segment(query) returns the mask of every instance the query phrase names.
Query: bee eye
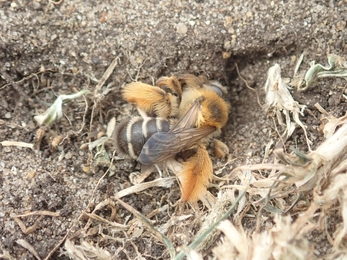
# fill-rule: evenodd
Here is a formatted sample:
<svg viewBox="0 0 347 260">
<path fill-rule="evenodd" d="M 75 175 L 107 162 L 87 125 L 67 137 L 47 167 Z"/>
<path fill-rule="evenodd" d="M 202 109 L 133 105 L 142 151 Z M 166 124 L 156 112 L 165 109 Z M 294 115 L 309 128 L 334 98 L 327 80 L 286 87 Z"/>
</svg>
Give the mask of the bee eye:
<svg viewBox="0 0 347 260">
<path fill-rule="evenodd" d="M 219 96 L 222 97 L 223 95 L 223 93 L 219 86 L 212 84 L 210 86 L 213 91 Z"/>
</svg>

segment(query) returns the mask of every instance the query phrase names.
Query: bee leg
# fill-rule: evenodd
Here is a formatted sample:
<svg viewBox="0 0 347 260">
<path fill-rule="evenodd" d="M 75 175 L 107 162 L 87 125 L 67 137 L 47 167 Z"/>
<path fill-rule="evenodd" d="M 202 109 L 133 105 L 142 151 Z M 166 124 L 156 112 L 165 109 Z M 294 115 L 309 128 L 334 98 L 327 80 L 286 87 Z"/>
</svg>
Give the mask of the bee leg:
<svg viewBox="0 0 347 260">
<path fill-rule="evenodd" d="M 146 112 L 147 115 L 152 116 L 157 116 L 161 117 L 166 118 L 170 115 L 171 109 L 171 105 L 173 101 L 172 95 L 170 95 L 161 88 L 156 86 L 152 86 L 141 82 L 133 82 L 128 84 L 121 90 L 123 99 L 129 103 L 136 104 L 136 106 Z"/>
<path fill-rule="evenodd" d="M 154 165 L 157 170 L 159 174 L 160 178 L 162 178 L 162 172 L 157 164 L 154 164 Z"/>
<path fill-rule="evenodd" d="M 217 139 L 213 139 L 214 155 L 219 159 L 224 159 L 229 153 L 229 147 L 223 142 Z"/>
<path fill-rule="evenodd" d="M 156 83 L 157 86 L 163 89 L 168 93 L 177 94 L 175 95 L 181 96 L 182 94 L 182 88 L 180 83 L 176 76 L 173 76 L 169 77 L 162 77 L 157 80 Z"/>
<path fill-rule="evenodd" d="M 151 173 L 156 172 L 156 170 L 160 171 L 159 167 L 155 165 L 149 165 L 151 166 L 143 165 L 141 167 L 141 172 L 132 172 L 129 176 L 130 182 L 133 184 L 138 184 L 144 182 L 144 181 Z"/>
<path fill-rule="evenodd" d="M 205 147 L 200 145 L 195 148 L 193 148 L 195 153 L 187 159 L 182 163 L 183 167 L 182 173 L 177 174 L 181 184 L 182 196 L 182 201 L 196 202 L 197 201 L 205 196 L 207 191 L 207 187 L 213 175 L 213 171 L 212 164 L 211 160 Z"/>
<path fill-rule="evenodd" d="M 140 174 L 137 172 L 131 173 L 130 177 L 129 175 L 130 180 L 133 184 L 137 184 L 141 183 L 152 173 L 156 171 L 158 171 L 159 174 L 162 179 L 162 172 L 158 165 L 156 164 L 148 166 L 146 165 L 142 165 Z"/>
</svg>

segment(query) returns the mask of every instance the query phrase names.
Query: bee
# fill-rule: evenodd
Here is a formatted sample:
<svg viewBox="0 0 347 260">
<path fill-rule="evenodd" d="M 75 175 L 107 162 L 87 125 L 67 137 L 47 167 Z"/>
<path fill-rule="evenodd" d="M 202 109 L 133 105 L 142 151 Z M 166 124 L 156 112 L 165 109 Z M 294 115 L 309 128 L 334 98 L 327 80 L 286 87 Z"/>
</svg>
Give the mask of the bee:
<svg viewBox="0 0 347 260">
<path fill-rule="evenodd" d="M 199 77 L 189 74 L 161 78 L 156 82 L 157 86 L 152 86 L 142 83 L 132 83 L 126 86 L 122 93 L 125 100 L 136 105 L 143 117 L 138 117 L 120 124 L 119 130 L 116 134 L 119 151 L 125 152 L 145 166 L 155 165 L 164 165 L 166 161 L 177 160 L 182 164 L 182 171 L 177 174 L 181 185 L 182 195 L 181 200 L 194 202 L 202 198 L 205 194 L 209 183 L 213 175 L 212 163 L 206 148 L 209 140 L 218 135 L 228 119 L 229 105 L 222 97 L 224 90 L 218 83 L 208 81 L 203 77 Z M 154 123 L 154 119 L 161 123 Z M 151 129 L 148 122 L 152 122 Z M 153 116 L 146 119 L 147 115 Z"/>
<path fill-rule="evenodd" d="M 132 159 L 137 159 L 141 152 L 143 146 L 146 142 L 154 133 L 161 132 L 168 132 L 170 128 L 170 121 L 162 118 L 148 117 L 144 118 L 139 116 L 131 118 L 127 118 L 121 121 L 117 126 L 114 133 L 115 148 L 120 156 L 125 156 L 129 155 Z"/>
<path fill-rule="evenodd" d="M 181 84 L 175 76 L 170 77 L 163 77 L 158 79 L 156 83 L 157 86 L 154 86 L 140 82 L 133 82 L 125 86 L 122 91 L 122 95 L 123 99 L 129 103 L 136 104 L 137 108 L 145 112 L 147 116 L 164 118 L 173 117 L 177 115 L 180 102 L 181 102 L 182 91 Z"/>
<path fill-rule="evenodd" d="M 181 84 L 175 76 L 170 77 L 161 77 L 156 82 L 156 86 L 154 86 L 140 82 L 133 82 L 125 86 L 122 90 L 122 97 L 129 103 L 136 105 L 141 117 L 127 118 L 121 121 L 116 128 L 114 133 L 115 147 L 119 155 L 124 156 L 129 155 L 132 159 L 137 159 L 145 142 L 156 132 L 168 132 L 172 123 L 169 119 L 171 117 L 175 117 L 178 113 L 179 105 L 181 101 L 182 93 Z"/>
</svg>

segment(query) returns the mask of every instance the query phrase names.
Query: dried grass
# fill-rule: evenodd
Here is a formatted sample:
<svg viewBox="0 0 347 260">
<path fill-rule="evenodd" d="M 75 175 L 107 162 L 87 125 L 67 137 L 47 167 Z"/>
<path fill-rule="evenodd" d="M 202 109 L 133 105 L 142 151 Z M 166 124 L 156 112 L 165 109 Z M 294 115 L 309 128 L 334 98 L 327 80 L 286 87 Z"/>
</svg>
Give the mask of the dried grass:
<svg viewBox="0 0 347 260">
<path fill-rule="evenodd" d="M 323 129 L 326 139 L 317 149 L 306 154 L 292 148 L 293 153 L 287 154 L 281 148 L 273 151 L 277 158 L 271 163 L 237 167 L 228 177 L 236 181 L 240 180 L 247 170 L 252 174 L 250 185 L 247 190 L 249 203 L 257 209 L 258 215 L 266 215 L 263 209 L 273 213 L 270 217 L 274 224 L 271 228 L 246 232 L 242 225 L 238 226 L 229 221 L 225 221 L 218 227 L 225 235 L 213 250 L 216 259 L 317 259 L 319 256 L 315 250 L 315 245 L 308 239 L 313 230 L 326 230 L 326 235 L 332 246 L 325 259 L 343 259 L 347 257 L 346 251 L 347 247 L 345 240 L 347 232 L 347 202 L 346 191 L 347 179 L 346 173 L 347 161 L 346 157 L 347 145 L 347 124 L 346 115 L 338 119 L 327 113 L 318 103 L 316 107 L 324 114 L 324 118 L 328 121 Z M 291 97 L 287 89 L 282 89 L 281 98 L 275 96 L 283 85 L 279 75 L 279 68 L 276 64 L 269 72 L 269 79 L 266 84 L 267 88 L 271 92 L 268 96 L 268 106 L 272 104 L 278 119 L 279 125 L 283 124 L 278 112 L 285 114 L 286 120 L 284 137 L 288 137 L 292 132 L 293 123 L 288 115 L 293 114 L 294 121 L 305 131 L 305 126 L 297 121 L 303 107 L 298 105 Z M 333 223 L 335 231 L 331 237 L 327 231 L 327 225 L 336 218 L 341 219 L 341 223 Z M 244 186 L 235 184 L 228 186 L 235 189 L 244 189 Z M 295 194 L 298 199 L 291 205 L 291 200 Z M 290 210 L 290 215 L 283 215 Z M 272 84 L 275 88 L 268 87 Z"/>
<path fill-rule="evenodd" d="M 192 215 L 173 215 L 168 223 L 159 225 L 149 219 L 141 214 L 122 202 L 118 198 L 155 186 L 170 186 L 175 179 L 168 178 L 148 183 L 142 183 L 120 192 L 114 198 L 138 219 L 158 239 L 166 245 L 173 259 L 182 259 L 185 254 L 188 259 L 202 259 L 208 255 L 214 259 L 320 259 L 312 239 L 315 231 L 323 233 L 332 246 L 323 259 L 347 259 L 347 245 L 346 241 L 347 229 L 347 161 L 346 157 L 347 145 L 347 115 L 337 119 L 317 104 L 316 106 L 327 122 L 323 130 L 326 140 L 314 150 L 310 149 L 311 141 L 307 138 L 306 127 L 300 120 L 305 107 L 294 100 L 280 74 L 280 67 L 276 65 L 269 70 L 268 80 L 265 85 L 267 111 L 276 115 L 277 125 L 286 129 L 266 146 L 266 158 L 274 154 L 272 161 L 255 165 L 245 165 L 238 167 L 222 178 L 216 178 L 220 189 L 217 198 L 212 198 L 205 204 L 214 203 L 207 212 L 198 212 L 196 217 L 201 223 L 200 230 L 194 237 L 188 237 L 192 243 L 182 245 L 178 248 L 173 248 L 172 239 L 176 236 L 170 232 L 178 222 L 188 225 Z M 64 245 L 70 259 L 87 259 L 99 254 L 99 259 L 107 259 L 109 253 L 95 245 L 89 244 L 81 240 L 81 246 L 76 246 L 68 239 Z M 306 137 L 309 152 L 307 154 L 293 148 L 291 153 L 285 152 L 281 145 L 286 139 L 290 137 L 297 126 L 303 129 Z M 105 235 L 96 229 L 92 234 L 98 233 L 107 241 L 115 240 L 119 242 L 131 239 L 135 233 L 126 238 L 117 236 L 123 231 L 115 231 L 114 235 Z M 254 223 L 252 227 L 245 225 L 250 219 Z M 113 256 L 114 259 L 120 251 L 127 252 L 122 247 Z M 171 165 L 171 169 L 179 169 L 179 165 Z M 270 146 L 276 142 L 276 148 L 272 151 Z M 232 220 L 227 216 L 234 210 Z M 108 205 L 104 202 L 98 209 Z M 239 196 L 243 191 L 247 196 Z M 93 210 L 93 220 L 97 219 Z M 147 232 L 141 229 L 141 235 Z M 137 248 L 133 245 L 139 256 Z"/>
</svg>

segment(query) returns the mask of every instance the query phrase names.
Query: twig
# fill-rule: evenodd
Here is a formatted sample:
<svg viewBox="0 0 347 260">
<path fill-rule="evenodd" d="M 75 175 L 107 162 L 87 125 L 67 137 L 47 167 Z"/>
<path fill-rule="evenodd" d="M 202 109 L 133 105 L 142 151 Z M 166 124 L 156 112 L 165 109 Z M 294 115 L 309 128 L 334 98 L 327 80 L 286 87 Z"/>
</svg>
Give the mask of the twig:
<svg viewBox="0 0 347 260">
<path fill-rule="evenodd" d="M 112 226 L 120 229 L 121 230 L 126 230 L 128 227 L 125 225 L 120 224 L 116 222 L 109 221 L 99 216 L 94 213 L 84 213 L 84 215 L 88 216 L 90 218 L 106 223 Z"/>
<path fill-rule="evenodd" d="M 37 252 L 34 248 L 34 247 L 29 244 L 26 240 L 22 239 L 19 239 L 15 242 L 20 245 L 26 249 L 32 254 L 39 260 L 41 260 L 41 259 Z"/>
<path fill-rule="evenodd" d="M 263 110 L 264 108 L 265 107 L 261 105 L 259 95 L 257 91 L 253 88 L 249 86 L 248 82 L 243 78 L 239 72 L 238 66 L 236 62 L 235 64 L 236 70 L 238 74 L 238 75 L 240 78 L 245 84 L 247 88 L 255 92 L 257 97 L 257 101 L 259 105 Z"/>
<path fill-rule="evenodd" d="M 149 188 L 156 187 L 169 187 L 175 182 L 176 178 L 174 177 L 166 177 L 168 178 L 163 178 L 157 179 L 153 181 L 142 183 L 138 184 L 122 190 L 115 194 L 114 197 L 115 199 L 124 197 L 131 194 L 140 192 Z"/>
<path fill-rule="evenodd" d="M 118 62 L 120 59 L 120 58 L 118 55 L 112 62 L 107 69 L 99 81 L 95 88 L 96 90 L 100 90 L 109 77 L 112 73 L 114 69 L 118 64 Z"/>
<path fill-rule="evenodd" d="M 30 212 L 23 214 L 14 216 L 18 218 L 20 217 L 24 217 L 36 215 L 42 215 L 46 216 L 59 217 L 60 215 L 60 213 L 59 212 L 43 211 L 36 211 L 32 212 Z"/>
<path fill-rule="evenodd" d="M 33 149 L 34 147 L 34 145 L 30 143 L 21 142 L 11 141 L 2 141 L 4 142 L 0 142 L 2 146 L 11 146 L 22 147 L 29 148 Z"/>
<path fill-rule="evenodd" d="M 148 219 L 139 212 L 136 210 L 131 206 L 120 199 L 118 198 L 115 199 L 124 207 L 124 208 L 130 212 L 143 223 L 143 225 L 147 227 L 152 234 L 154 235 L 163 242 L 166 246 L 170 254 L 171 258 L 174 258 L 176 253 L 175 254 L 175 249 L 173 245 L 169 239 L 163 234 L 156 229 Z"/>
<path fill-rule="evenodd" d="M 94 116 L 94 112 L 97 105 L 100 100 L 101 100 L 98 93 L 104 84 L 112 73 L 117 64 L 120 59 L 120 58 L 118 55 L 112 62 L 103 75 L 99 81 L 95 88 L 94 95 L 96 97 L 96 101 L 94 103 L 93 108 L 91 114 L 90 125 L 89 129 L 91 133 L 92 131 L 92 125 Z"/>
<path fill-rule="evenodd" d="M 67 237 L 70 233 L 72 229 L 80 219 L 84 216 L 85 212 L 84 210 L 78 217 L 76 222 L 72 224 L 65 235 L 50 252 L 46 257 L 44 260 L 49 260 L 50 258 L 53 254 L 61 245 L 66 239 Z M 112 159 L 109 167 L 103 176 L 99 179 L 95 188 L 94 189 L 88 204 L 86 208 L 89 208 L 92 200 L 94 196 L 95 192 L 101 181 L 108 173 L 112 165 L 113 161 L 113 159 Z M 114 159 L 114 154 L 113 157 Z"/>
<path fill-rule="evenodd" d="M 17 223 L 21 229 L 23 233 L 27 235 L 32 233 L 39 227 L 39 223 L 43 218 L 45 216 L 41 215 L 35 222 L 33 225 L 27 228 L 23 222 L 17 217 L 14 217 L 14 219 Z"/>
<path fill-rule="evenodd" d="M 189 245 L 189 248 L 192 249 L 196 248 L 199 243 L 218 226 L 220 222 L 228 218 L 231 213 L 232 213 L 243 196 L 245 195 L 248 188 L 248 184 L 247 186 L 242 193 L 239 194 L 239 195 L 225 214 L 223 215 L 214 223 L 198 237 Z M 180 260 L 184 258 L 185 252 L 180 251 L 174 259 L 175 260 Z"/>
<path fill-rule="evenodd" d="M 36 75 L 46 72 L 44 71 L 40 71 L 36 73 L 33 73 L 25 77 L 20 80 L 15 82 L 11 82 L 7 83 L 0 87 L 0 91 L 1 90 L 8 86 L 18 84 L 23 82 L 34 77 L 38 78 L 38 76 Z"/>
<path fill-rule="evenodd" d="M 53 254 L 61 245 L 66 239 L 67 237 L 70 233 L 72 229 L 76 224 L 77 223 L 73 223 L 71 227 L 70 227 L 65 235 L 56 245 L 45 258 L 44 260 L 49 260 L 50 258 Z"/>
</svg>

